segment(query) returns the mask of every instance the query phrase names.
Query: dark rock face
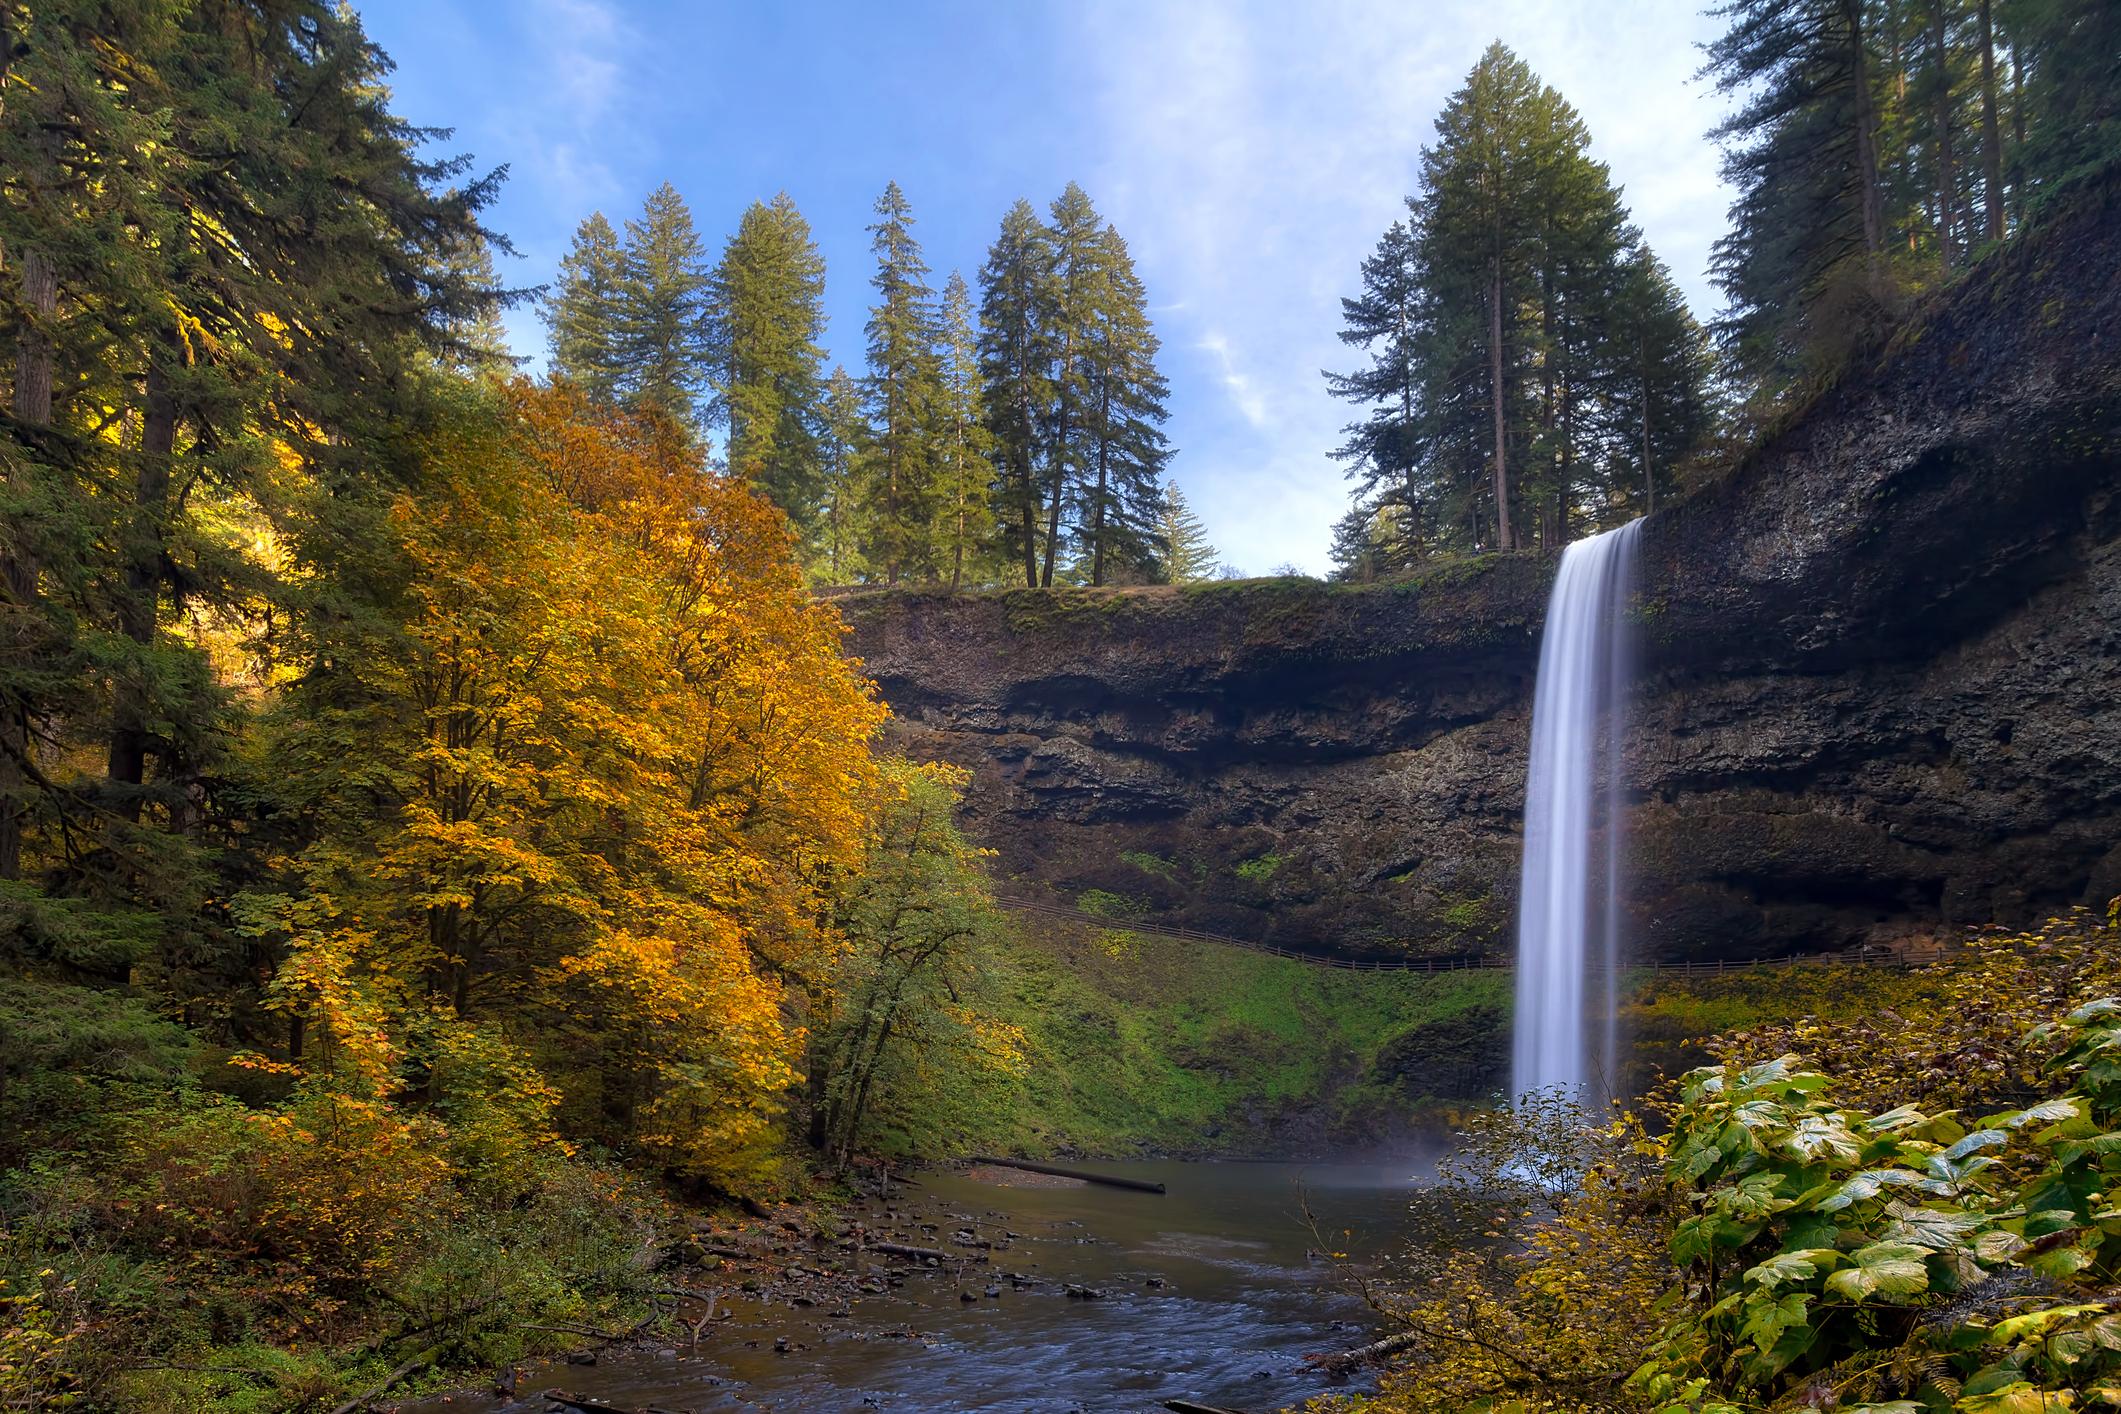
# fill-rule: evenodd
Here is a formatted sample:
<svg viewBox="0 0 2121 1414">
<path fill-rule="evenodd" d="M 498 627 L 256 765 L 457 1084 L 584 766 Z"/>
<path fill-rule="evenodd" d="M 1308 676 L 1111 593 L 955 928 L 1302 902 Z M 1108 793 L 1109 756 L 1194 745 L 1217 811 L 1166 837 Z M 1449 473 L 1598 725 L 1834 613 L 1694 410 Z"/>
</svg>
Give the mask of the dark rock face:
<svg viewBox="0 0 2121 1414">
<path fill-rule="evenodd" d="M 2113 185 L 1981 268 L 1871 367 L 1851 375 L 1723 482 L 1645 524 L 1636 600 L 1644 673 L 1627 751 L 1637 934 L 1660 956 L 1779 954 L 1948 925 L 2014 921 L 2121 892 L 2121 200 Z M 1516 886 L 1531 684 L 1552 562 L 1515 554 L 1442 567 L 1403 581 L 1356 588 L 1287 580 L 1158 590 L 848 595 L 851 642 L 894 707 L 900 747 L 971 767 L 970 822 L 1018 884 L 1110 892 L 1169 922 L 1328 951 L 1453 953 L 1508 947 Z"/>
</svg>

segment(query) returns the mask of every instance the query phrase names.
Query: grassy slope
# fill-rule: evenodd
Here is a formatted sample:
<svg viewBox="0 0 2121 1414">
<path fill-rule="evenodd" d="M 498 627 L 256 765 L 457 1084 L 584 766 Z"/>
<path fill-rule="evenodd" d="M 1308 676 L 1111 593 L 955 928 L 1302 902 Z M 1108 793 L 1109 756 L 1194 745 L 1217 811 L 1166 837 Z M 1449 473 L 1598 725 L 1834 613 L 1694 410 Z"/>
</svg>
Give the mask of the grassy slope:
<svg viewBox="0 0 2121 1414">
<path fill-rule="evenodd" d="M 1411 1029 L 1506 1003 L 1506 973 L 1424 974 L 1336 970 L 1213 944 L 1177 941 L 1056 921 L 1021 930 L 1010 949 L 1007 994 L 1025 1037 L 1025 1063 L 1019 1075 L 989 1077 L 962 1099 L 963 1113 L 951 1117 L 970 1142 L 1025 1152 L 1263 1154 L 1382 1138 L 1416 1119 L 1427 1097 L 1370 1076 L 1379 1048 Z"/>
</svg>

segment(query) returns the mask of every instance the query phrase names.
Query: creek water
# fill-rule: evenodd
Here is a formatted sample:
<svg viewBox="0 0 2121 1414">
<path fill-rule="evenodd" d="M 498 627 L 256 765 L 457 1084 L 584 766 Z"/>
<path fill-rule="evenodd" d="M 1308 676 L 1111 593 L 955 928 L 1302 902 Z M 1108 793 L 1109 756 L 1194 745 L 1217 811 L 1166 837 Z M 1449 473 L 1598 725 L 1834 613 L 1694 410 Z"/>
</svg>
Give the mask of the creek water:
<svg viewBox="0 0 2121 1414">
<path fill-rule="evenodd" d="M 1275 1410 L 1336 1386 L 1303 1357 L 1357 1347 L 1376 1337 L 1377 1321 L 1350 1287 L 1349 1270 L 1395 1248 L 1409 1227 L 1408 1199 L 1432 1161 L 1413 1158 L 1365 1163 L 1159 1162 L 1099 1164 L 1097 1170 L 1166 1183 L 1165 1195 L 1078 1185 L 1018 1186 L 951 1171 L 922 1174 L 919 1188 L 893 1204 L 903 1219 L 934 1222 L 945 1240 L 964 1218 L 1001 1243 L 988 1262 L 956 1272 L 873 1259 L 874 1270 L 903 1277 L 902 1286 L 856 1296 L 837 1311 L 741 1297 L 692 1352 L 684 1342 L 604 1352 L 595 1366 L 548 1366 L 526 1369 L 518 1387 L 527 1395 L 547 1387 L 625 1407 L 707 1411 L 862 1411 L 1135 1414 L 1175 1397 L 1246 1411 Z M 509 1409 L 508 1402 L 460 1395 L 406 1406 L 426 1414 Z M 545 1402 L 527 1396 L 515 1409 L 542 1410 Z M 1097 1297 L 1070 1296 L 1068 1285 L 1094 1289 Z"/>
</svg>

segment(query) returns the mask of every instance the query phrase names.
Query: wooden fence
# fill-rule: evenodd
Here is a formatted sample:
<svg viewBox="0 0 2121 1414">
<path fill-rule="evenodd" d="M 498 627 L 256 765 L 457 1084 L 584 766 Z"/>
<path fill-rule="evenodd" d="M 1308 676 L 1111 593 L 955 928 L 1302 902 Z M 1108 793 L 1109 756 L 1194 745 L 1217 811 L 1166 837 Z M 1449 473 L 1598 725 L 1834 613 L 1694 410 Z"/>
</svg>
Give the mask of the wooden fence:
<svg viewBox="0 0 2121 1414">
<path fill-rule="evenodd" d="M 1433 958 L 1360 959 L 1330 956 L 1235 937 L 1130 918 L 1091 913 L 1070 905 L 998 895 L 994 901 L 1006 910 L 1131 933 L 1228 946 L 1323 967 L 1356 971 L 1392 971 L 1434 973 L 1474 970 L 1514 970 L 1514 957 L 1496 953 Z M 1770 959 L 1644 962 L 1623 965 L 1622 971 L 1650 970 L 1687 976 L 1767 971 L 1838 965 L 1910 968 L 1941 961 L 1952 952 L 1941 944 L 1906 950 L 1868 948 Z"/>
</svg>

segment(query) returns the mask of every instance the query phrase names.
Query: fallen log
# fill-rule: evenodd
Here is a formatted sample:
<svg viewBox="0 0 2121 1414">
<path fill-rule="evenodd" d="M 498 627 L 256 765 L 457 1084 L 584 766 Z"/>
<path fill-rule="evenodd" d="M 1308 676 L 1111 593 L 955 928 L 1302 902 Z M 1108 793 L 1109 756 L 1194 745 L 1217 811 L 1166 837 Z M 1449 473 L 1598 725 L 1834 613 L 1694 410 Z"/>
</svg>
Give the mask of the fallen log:
<svg viewBox="0 0 2121 1414">
<path fill-rule="evenodd" d="M 1416 1332 L 1400 1332 L 1382 1338 L 1367 1345 L 1343 1352 L 1307 1357 L 1311 1363 L 1330 1374 L 1345 1375 L 1362 1366 L 1373 1363 L 1416 1344 L 1421 1337 Z"/>
<path fill-rule="evenodd" d="M 584 1414 L 636 1414 L 633 1410 L 621 1406 L 569 1395 L 557 1389 L 548 1389 L 541 1392 L 540 1397 L 553 1403 Z"/>
<path fill-rule="evenodd" d="M 1175 1414 L 1241 1414 L 1241 1412 L 1218 1406 L 1212 1406 L 1184 1399 L 1175 1398 L 1164 1401 L 1163 1407 Z"/>
<path fill-rule="evenodd" d="M 933 1259 L 939 1262 L 950 1259 L 950 1255 L 938 1249 L 914 1246 L 892 1242 L 873 1242 L 868 1244 L 866 1250 L 879 1252 L 921 1260 Z"/>
<path fill-rule="evenodd" d="M 331 1414 L 353 1414 L 411 1375 L 433 1363 L 437 1352 L 429 1349 L 396 1367 L 380 1383 L 336 1408 Z"/>
<path fill-rule="evenodd" d="M 974 1164 L 1003 1167 L 1136 1191 L 1163 1194 L 1168 1192 L 1164 1183 L 1123 1177 L 1028 1161 L 988 1156 L 974 1156 L 968 1161 Z"/>
</svg>

